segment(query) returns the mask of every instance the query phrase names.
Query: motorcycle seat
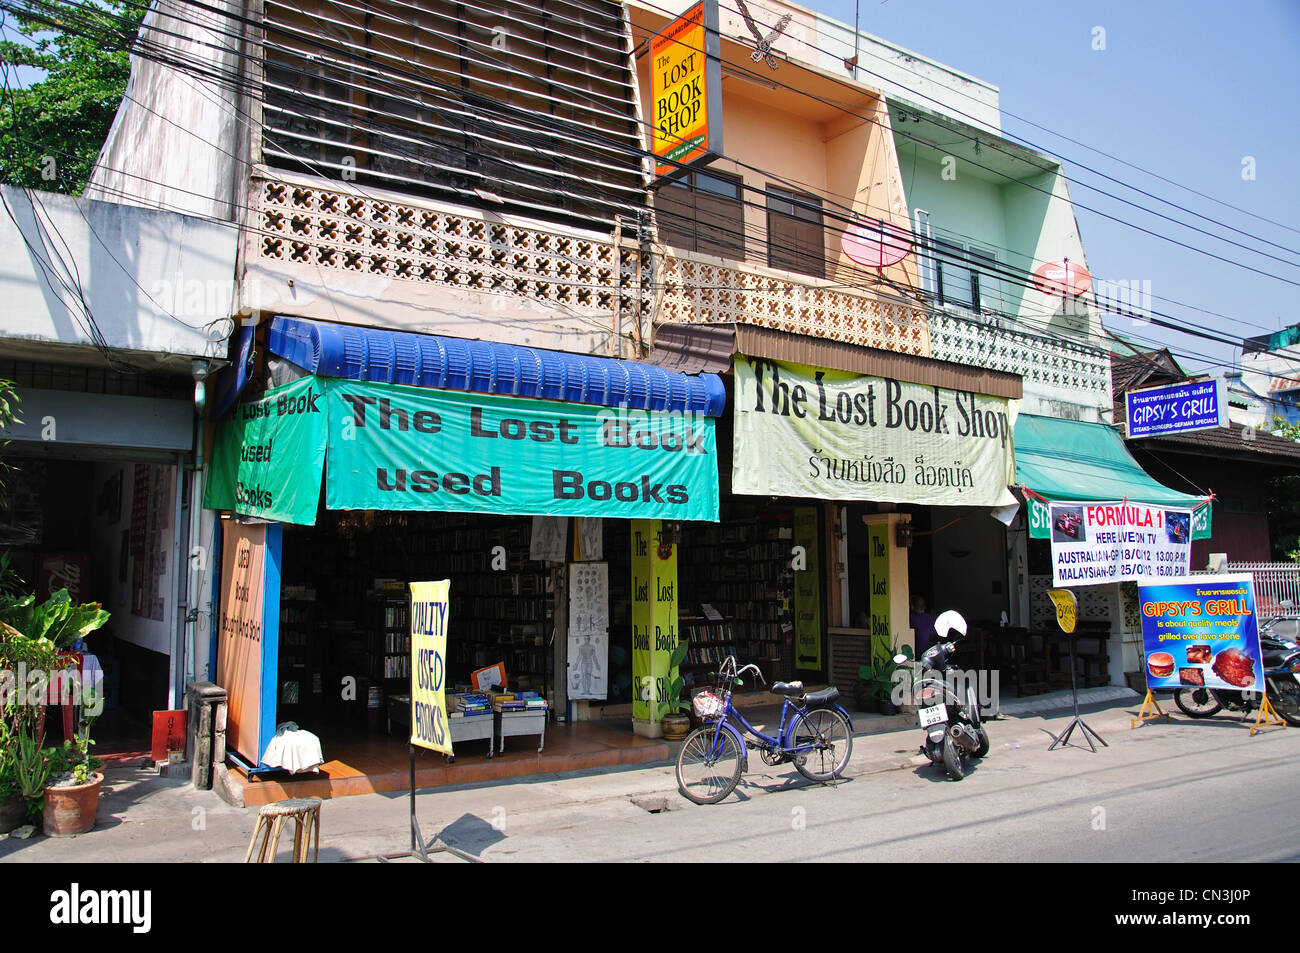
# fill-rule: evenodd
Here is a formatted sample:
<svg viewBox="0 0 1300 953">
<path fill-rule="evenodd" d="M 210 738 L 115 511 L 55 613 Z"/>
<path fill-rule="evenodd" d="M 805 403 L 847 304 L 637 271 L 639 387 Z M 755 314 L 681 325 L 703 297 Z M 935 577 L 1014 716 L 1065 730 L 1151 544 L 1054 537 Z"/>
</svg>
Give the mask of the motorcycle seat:
<svg viewBox="0 0 1300 953">
<path fill-rule="evenodd" d="M 771 685 L 769 689 L 770 693 L 783 696 L 796 698 L 804 696 L 804 687 L 802 681 L 795 681 L 791 682 L 777 682 Z"/>
<path fill-rule="evenodd" d="M 803 700 L 806 704 L 814 706 L 827 704 L 839 698 L 839 693 L 837 687 L 831 686 L 816 692 L 809 693 L 803 696 Z"/>
</svg>

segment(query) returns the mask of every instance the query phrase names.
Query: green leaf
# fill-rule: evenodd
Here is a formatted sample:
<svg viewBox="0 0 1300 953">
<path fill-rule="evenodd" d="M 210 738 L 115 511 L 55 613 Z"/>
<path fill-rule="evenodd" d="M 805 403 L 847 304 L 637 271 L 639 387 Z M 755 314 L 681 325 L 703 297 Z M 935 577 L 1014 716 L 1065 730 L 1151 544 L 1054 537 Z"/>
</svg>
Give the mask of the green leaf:
<svg viewBox="0 0 1300 953">
<path fill-rule="evenodd" d="M 678 643 L 671 656 L 669 666 L 671 668 L 676 668 L 682 664 L 686 657 L 689 645 L 688 640 L 682 639 Z"/>
</svg>

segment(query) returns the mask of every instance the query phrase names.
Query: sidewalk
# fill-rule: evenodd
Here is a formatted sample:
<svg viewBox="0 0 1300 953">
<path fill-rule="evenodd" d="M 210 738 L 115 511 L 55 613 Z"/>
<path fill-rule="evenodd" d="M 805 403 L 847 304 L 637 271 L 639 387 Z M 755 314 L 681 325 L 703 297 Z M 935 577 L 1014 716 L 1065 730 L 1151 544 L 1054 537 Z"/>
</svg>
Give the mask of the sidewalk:
<svg viewBox="0 0 1300 953">
<path fill-rule="evenodd" d="M 160 778 L 152 771 L 125 766 L 110 766 L 95 829 L 76 838 L 56 839 L 37 834 L 28 840 L 0 839 L 0 862 L 120 863 L 125 862 L 242 862 L 256 819 L 256 809 L 230 807 L 210 791 L 198 791 L 181 779 Z M 603 768 L 563 775 L 546 775 L 474 785 L 456 785 L 417 793 L 417 811 L 427 841 L 435 836 L 488 860 L 509 860 L 503 828 L 515 833 L 556 830 L 636 811 L 670 811 L 687 806 L 677 791 L 672 761 L 643 766 Z M 326 800 L 322 805 L 320 862 L 363 860 L 409 848 L 408 794 L 395 792 Z M 858 778 L 927 763 L 918 752 L 921 736 L 912 716 L 902 716 L 908 727 L 867 734 L 855 713 L 854 749 L 846 774 Z M 1059 708 L 1044 714 L 1018 714 L 988 722 L 994 761 L 1002 748 L 1050 744 L 1048 732 L 1061 732 L 1073 712 Z M 1083 709 L 1089 725 L 1113 744 L 1141 733 L 1128 731 L 1141 699 L 1132 694 Z M 755 755 L 750 757 L 749 776 L 782 780 L 795 773 L 788 765 L 770 769 Z M 280 860 L 289 859 L 292 834 L 281 837 Z M 1040 708 L 1060 702 L 1041 695 L 1034 703 Z M 451 854 L 438 854 L 435 861 L 461 863 Z M 757 722 L 761 708 L 745 711 Z"/>
</svg>

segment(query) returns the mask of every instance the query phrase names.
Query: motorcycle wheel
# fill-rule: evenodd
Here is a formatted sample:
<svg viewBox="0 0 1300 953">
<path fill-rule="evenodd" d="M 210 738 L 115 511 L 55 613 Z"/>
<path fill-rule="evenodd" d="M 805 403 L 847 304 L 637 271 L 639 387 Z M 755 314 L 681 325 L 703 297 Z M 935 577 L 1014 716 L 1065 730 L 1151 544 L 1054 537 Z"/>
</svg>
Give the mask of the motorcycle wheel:
<svg viewBox="0 0 1300 953">
<path fill-rule="evenodd" d="M 1210 690 L 1205 688 L 1196 689 L 1180 689 L 1175 692 L 1174 699 L 1177 706 L 1187 715 L 1194 718 L 1206 718 L 1215 715 L 1223 708 Z"/>
<path fill-rule="evenodd" d="M 1270 702 L 1281 717 L 1291 726 L 1300 726 L 1300 684 L 1291 676 L 1287 675 L 1275 679 L 1269 678 L 1268 683 L 1268 693 Z"/>
<path fill-rule="evenodd" d="M 981 726 L 975 730 L 979 739 L 979 744 L 974 753 L 974 757 L 982 759 L 989 753 L 991 744 L 989 736 L 986 730 Z"/>
<path fill-rule="evenodd" d="M 946 735 L 942 746 L 942 758 L 945 769 L 952 780 L 958 781 L 964 778 L 966 772 L 961 758 L 961 754 L 951 735 Z"/>
</svg>

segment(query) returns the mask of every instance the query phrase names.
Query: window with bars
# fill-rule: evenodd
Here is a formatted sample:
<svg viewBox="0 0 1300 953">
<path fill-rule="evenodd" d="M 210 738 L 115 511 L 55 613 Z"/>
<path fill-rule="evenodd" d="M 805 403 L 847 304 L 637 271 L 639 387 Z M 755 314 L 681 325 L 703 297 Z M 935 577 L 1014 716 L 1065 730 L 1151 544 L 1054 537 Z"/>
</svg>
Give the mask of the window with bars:
<svg viewBox="0 0 1300 953">
<path fill-rule="evenodd" d="M 741 178 L 711 171 L 695 170 L 660 187 L 655 194 L 654 202 L 661 239 L 668 244 L 681 249 L 728 258 L 743 259 L 745 255 L 743 184 Z"/>
<path fill-rule="evenodd" d="M 825 277 L 825 239 L 821 199 L 817 197 L 769 186 L 766 194 L 767 204 L 768 266 L 821 278 Z"/>
<path fill-rule="evenodd" d="M 348 0 L 265 0 L 264 157 L 273 166 L 472 205 L 498 197 L 511 212 L 584 225 L 635 216 L 642 199 L 642 166 L 622 7 L 611 0 L 499 0 L 489 5 L 428 0 L 370 0 L 364 7 Z"/>
</svg>

